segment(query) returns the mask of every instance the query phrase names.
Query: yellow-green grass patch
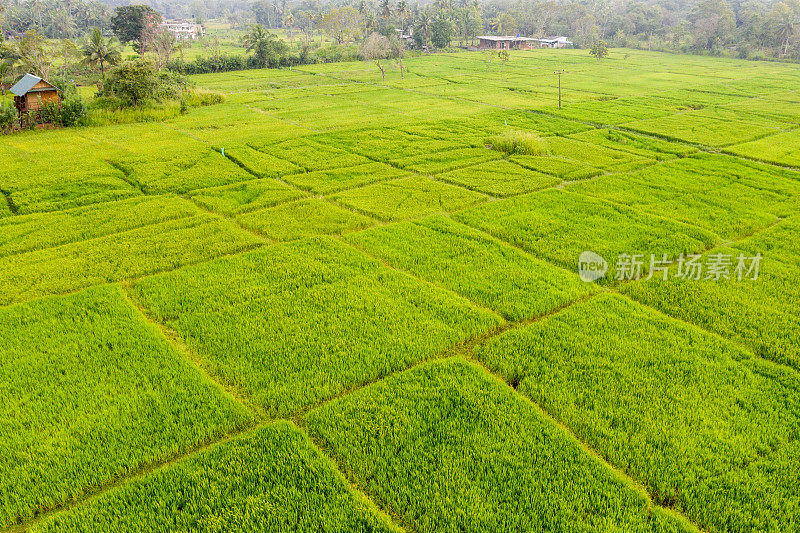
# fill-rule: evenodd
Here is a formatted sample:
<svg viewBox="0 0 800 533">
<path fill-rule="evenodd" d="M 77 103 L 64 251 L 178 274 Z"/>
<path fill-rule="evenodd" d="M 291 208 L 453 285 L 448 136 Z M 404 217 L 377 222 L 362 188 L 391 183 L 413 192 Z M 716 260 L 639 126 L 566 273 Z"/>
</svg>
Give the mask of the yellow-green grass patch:
<svg viewBox="0 0 800 533">
<path fill-rule="evenodd" d="M 0 461 L 0 528 L 29 520 L 37 514 L 72 501 L 116 479 L 149 464 L 165 460 L 215 439 L 249 422 L 250 414 L 191 364 L 126 299 L 119 286 L 105 286 L 65 297 L 49 298 L 0 309 L 0 388 L 4 398 L 0 405 L 0 417 L 3 421 Z"/>
</svg>

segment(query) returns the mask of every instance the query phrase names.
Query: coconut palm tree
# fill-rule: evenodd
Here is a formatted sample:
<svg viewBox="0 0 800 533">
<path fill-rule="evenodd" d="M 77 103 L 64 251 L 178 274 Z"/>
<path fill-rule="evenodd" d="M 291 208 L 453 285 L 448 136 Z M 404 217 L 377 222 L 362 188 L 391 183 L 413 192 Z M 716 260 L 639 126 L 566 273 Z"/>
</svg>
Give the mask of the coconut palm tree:
<svg viewBox="0 0 800 533">
<path fill-rule="evenodd" d="M 286 47 L 285 43 L 281 43 L 277 37 L 269 31 L 265 31 L 261 25 L 258 24 L 251 27 L 251 29 L 244 38 L 244 44 L 248 52 L 254 52 L 259 66 L 263 68 L 267 66 L 270 56 L 279 49 L 281 44 Z"/>
<path fill-rule="evenodd" d="M 93 67 L 99 66 L 102 78 L 105 79 L 105 67 L 117 64 L 121 59 L 121 53 L 119 43 L 113 38 L 105 39 L 99 29 L 94 28 L 90 34 L 87 42 L 83 44 L 82 51 L 85 62 Z"/>
</svg>

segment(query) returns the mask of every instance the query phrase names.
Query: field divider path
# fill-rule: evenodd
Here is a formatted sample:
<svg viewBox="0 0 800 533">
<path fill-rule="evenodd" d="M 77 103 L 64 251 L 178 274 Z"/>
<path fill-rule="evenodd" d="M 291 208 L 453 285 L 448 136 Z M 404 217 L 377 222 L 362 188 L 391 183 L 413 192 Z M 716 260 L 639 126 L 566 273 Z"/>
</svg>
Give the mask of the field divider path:
<svg viewBox="0 0 800 533">
<path fill-rule="evenodd" d="M 702 533 L 706 533 L 700 526 L 683 513 L 673 508 L 656 504 L 644 484 L 632 477 L 626 472 L 612 463 L 599 452 L 583 441 L 568 427 L 532 399 L 518 392 L 513 384 L 508 382 L 500 375 L 490 369 L 470 351 L 464 355 L 466 359 L 480 367 L 497 382 L 512 389 L 515 393 L 536 410 L 545 418 L 552 422 L 577 442 L 582 451 L 604 465 L 617 476 L 627 482 L 647 499 L 650 511 L 658 506 L 680 517 L 698 529 Z"/>
<path fill-rule="evenodd" d="M 14 202 L 11 194 L 8 190 L 0 189 L 0 194 L 3 194 L 4 200 L 7 204 L 10 211 L 13 215 L 18 215 L 18 208 Z"/>
<path fill-rule="evenodd" d="M 224 393 L 229 396 L 244 407 L 258 419 L 268 420 L 262 410 L 250 402 L 248 398 L 232 385 L 211 371 L 203 358 L 195 354 L 183 340 L 178 332 L 153 318 L 151 313 L 138 296 L 132 282 L 122 282 L 122 287 L 127 299 L 148 322 L 159 330 L 165 339 L 182 355 L 186 362 L 195 367 L 206 376 Z"/>
<path fill-rule="evenodd" d="M 332 460 L 354 488 L 364 494 L 384 512 L 408 531 L 416 531 L 414 527 L 391 510 L 383 500 L 371 491 L 360 488 L 357 475 L 348 467 L 344 458 L 335 453 L 325 444 L 312 436 L 303 420 L 306 413 L 334 402 L 393 376 L 408 372 L 431 361 L 446 359 L 452 357 L 461 356 L 478 366 L 498 383 L 513 390 L 514 394 L 532 407 L 544 417 L 556 425 L 576 442 L 582 451 L 602 464 L 620 478 L 624 480 L 647 500 L 650 510 L 659 507 L 643 484 L 609 461 L 599 452 L 577 437 L 574 432 L 537 403 L 517 391 L 517 384 L 509 382 L 503 377 L 490 369 L 474 355 L 474 349 L 492 339 L 509 331 L 531 325 L 567 310 L 573 306 L 590 300 L 600 294 L 614 292 L 606 289 L 602 289 L 561 305 L 543 314 L 528 319 L 512 322 L 507 322 L 492 330 L 457 344 L 434 356 L 418 362 L 406 368 L 391 373 L 378 379 L 344 392 L 315 406 L 310 407 L 294 415 L 291 420 L 306 433 L 317 448 Z M 696 527 L 700 532 L 705 531 L 682 513 L 670 507 L 659 506 L 680 517 Z"/>
<path fill-rule="evenodd" d="M 144 465 L 125 474 L 100 484 L 92 488 L 79 498 L 70 500 L 45 510 L 41 510 L 37 516 L 25 522 L 11 526 L 3 531 L 3 533 L 22 533 L 52 515 L 69 510 L 94 500 L 106 493 L 133 480 L 141 478 L 162 468 L 192 457 L 204 451 L 225 443 L 239 436 L 252 432 L 265 425 L 267 421 L 255 418 L 252 423 L 228 432 L 222 436 L 188 450 L 176 454 L 165 460 L 155 462 Z"/>
</svg>

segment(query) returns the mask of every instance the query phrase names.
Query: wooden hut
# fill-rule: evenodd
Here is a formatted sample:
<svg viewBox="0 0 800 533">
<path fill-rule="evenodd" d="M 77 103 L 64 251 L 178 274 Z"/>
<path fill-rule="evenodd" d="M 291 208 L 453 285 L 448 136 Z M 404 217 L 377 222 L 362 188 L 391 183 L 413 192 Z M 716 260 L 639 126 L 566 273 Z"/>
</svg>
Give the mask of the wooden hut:
<svg viewBox="0 0 800 533">
<path fill-rule="evenodd" d="M 14 96 L 15 105 L 20 115 L 40 109 L 49 103 L 59 104 L 59 99 L 58 88 L 39 77 L 29 74 L 25 74 L 15 85 L 11 87 L 10 91 Z"/>
</svg>

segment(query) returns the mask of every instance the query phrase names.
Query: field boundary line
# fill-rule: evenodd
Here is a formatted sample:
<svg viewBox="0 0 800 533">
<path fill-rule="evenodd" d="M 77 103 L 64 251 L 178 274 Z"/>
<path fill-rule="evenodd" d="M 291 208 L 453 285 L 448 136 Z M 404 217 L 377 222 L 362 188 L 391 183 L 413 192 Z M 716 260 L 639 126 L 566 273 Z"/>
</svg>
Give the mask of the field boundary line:
<svg viewBox="0 0 800 533">
<path fill-rule="evenodd" d="M 219 390 L 246 409 L 255 419 L 268 420 L 261 409 L 251 403 L 247 396 L 223 379 L 211 372 L 205 359 L 194 352 L 181 337 L 178 332 L 155 318 L 136 292 L 133 283 L 129 282 L 120 283 L 127 300 L 144 319 L 152 326 L 156 327 L 165 340 L 176 349 L 186 362 L 195 367 L 213 383 L 217 386 Z"/>
<path fill-rule="evenodd" d="M 143 184 L 135 180 L 131 176 L 131 172 L 120 163 L 109 158 L 106 163 L 113 168 L 119 171 L 122 175 L 121 180 L 133 188 L 139 191 L 143 195 L 148 196 L 152 195 L 146 191 Z"/>
<path fill-rule="evenodd" d="M 408 533 L 417 533 L 418 530 L 405 520 L 381 498 L 370 490 L 361 487 L 355 474 L 351 469 L 347 468 L 345 462 L 323 442 L 313 436 L 309 430 L 308 426 L 300 420 L 293 419 L 289 421 L 298 428 L 309 440 L 319 453 L 328 459 L 335 467 L 337 471 L 341 474 L 350 490 L 362 495 L 366 499 L 377 509 L 391 520 L 394 525 Z"/>
<path fill-rule="evenodd" d="M 36 525 L 52 515 L 67 511 L 94 500 L 111 491 L 126 484 L 163 468 L 194 456 L 218 445 L 223 444 L 266 425 L 270 421 L 260 420 L 254 417 L 253 422 L 227 432 L 220 437 L 209 441 L 186 451 L 176 453 L 164 460 L 158 461 L 144 465 L 119 477 L 114 478 L 90 488 L 86 493 L 78 497 L 65 501 L 51 508 L 39 510 L 37 515 L 21 523 L 12 525 L 2 531 L 6 533 L 21 533 Z"/>
<path fill-rule="evenodd" d="M 610 461 L 599 452 L 578 437 L 571 428 L 558 419 L 527 395 L 521 393 L 510 383 L 506 379 L 489 368 L 471 352 L 464 355 L 465 359 L 479 367 L 496 381 L 509 388 L 526 403 L 532 406 L 545 418 L 557 426 L 579 445 L 580 449 L 613 473 L 631 487 L 645 497 L 648 502 L 650 511 L 657 507 L 674 513 L 696 527 L 701 533 L 706 531 L 679 510 L 656 503 L 644 484 Z"/>
<path fill-rule="evenodd" d="M 316 404 L 308 406 L 295 412 L 289 419 L 302 426 L 302 419 L 307 413 L 337 401 L 349 395 L 371 386 L 388 378 L 410 370 L 429 362 L 464 354 L 466 350 L 471 350 L 476 346 L 485 342 L 510 330 L 529 325 L 561 312 L 575 305 L 588 300 L 604 291 L 596 291 L 572 300 L 539 315 L 519 321 L 513 322 L 505 321 L 497 326 L 462 341 L 458 342 L 435 354 L 423 358 L 404 368 L 390 372 L 382 376 L 352 387 Z"/>
<path fill-rule="evenodd" d="M 4 199 L 7 204 L 10 211 L 13 215 L 18 215 L 18 209 L 13 200 L 11 192 L 5 189 L 0 189 L 0 193 L 4 196 Z"/>
<path fill-rule="evenodd" d="M 53 292 L 26 298 L 4 304 L 0 304 L 0 309 L 9 307 L 50 297 L 59 297 L 74 294 L 95 287 L 111 284 L 133 282 L 149 277 L 182 270 L 191 267 L 220 259 L 250 252 L 263 247 L 272 245 L 267 242 L 262 242 L 246 246 L 241 249 L 224 253 L 210 257 L 184 263 L 174 268 L 165 268 L 139 275 L 124 277 L 115 280 L 92 283 L 64 291 L 58 292 Z"/>
</svg>

